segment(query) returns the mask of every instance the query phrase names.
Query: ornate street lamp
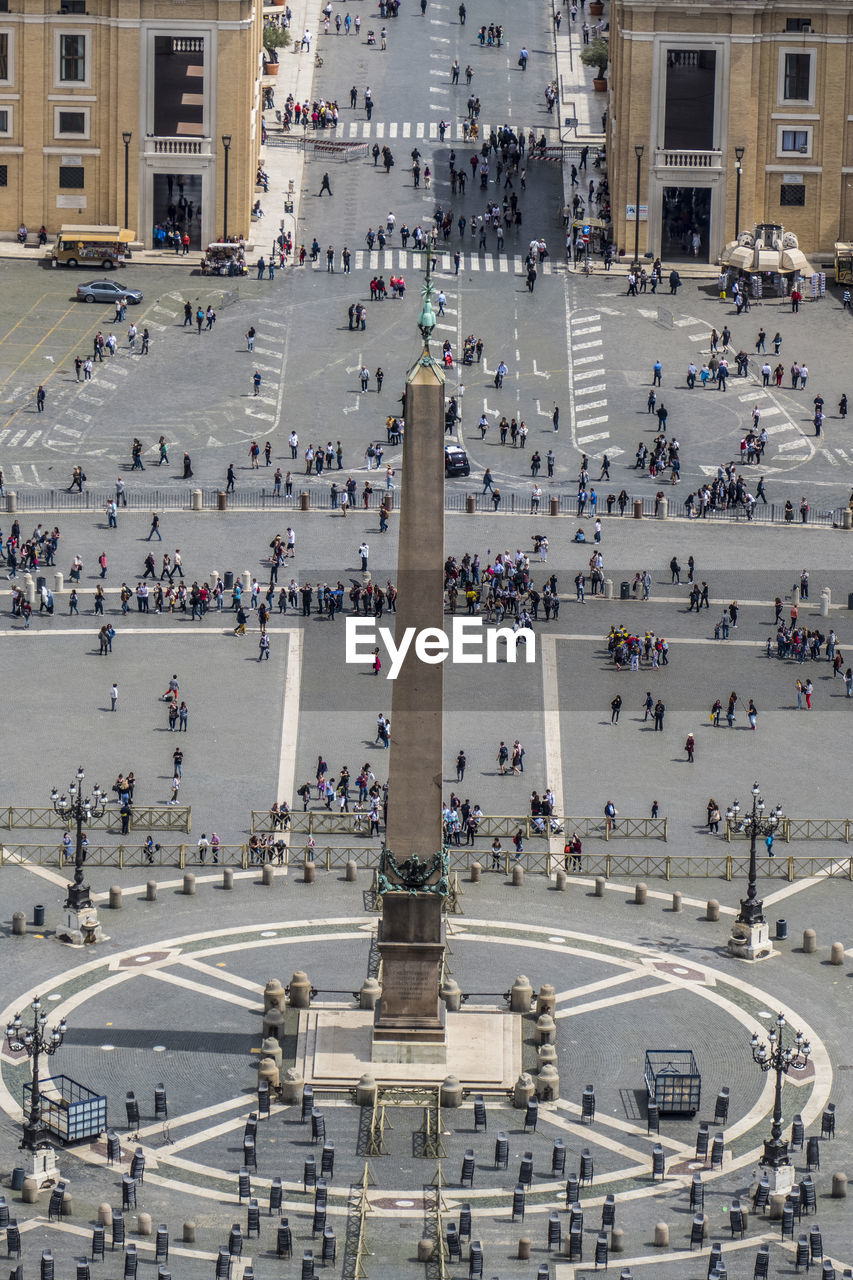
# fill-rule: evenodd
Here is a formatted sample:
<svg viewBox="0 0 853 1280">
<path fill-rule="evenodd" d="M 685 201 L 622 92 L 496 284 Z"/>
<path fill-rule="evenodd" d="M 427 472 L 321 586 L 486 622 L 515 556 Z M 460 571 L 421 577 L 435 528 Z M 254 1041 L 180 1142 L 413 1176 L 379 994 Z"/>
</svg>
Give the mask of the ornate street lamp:
<svg viewBox="0 0 853 1280">
<path fill-rule="evenodd" d="M 90 796 L 83 797 L 83 787 L 84 771 L 81 765 L 69 785 L 69 796 L 59 796 L 55 787 L 50 794 L 54 810 L 67 822 L 76 822 L 75 870 L 73 883 L 68 886 L 68 894 L 64 906 L 76 912 L 93 906 L 90 890 L 83 877 L 84 850 L 83 845 L 83 823 L 90 824 L 93 817 L 102 817 L 106 810 L 107 796 L 96 783 Z"/>
<path fill-rule="evenodd" d="M 750 836 L 750 856 L 746 897 L 741 900 L 740 910 L 733 924 L 728 946 L 729 953 L 735 956 L 752 960 L 769 956 L 772 951 L 767 923 L 763 911 L 763 902 L 757 895 L 756 843 L 759 836 L 764 836 L 771 856 L 774 835 L 783 819 L 781 805 L 765 813 L 765 803 L 761 797 L 759 783 L 755 782 L 752 789 L 752 811 L 741 818 L 739 802 L 735 800 L 725 814 L 729 831 Z"/>
<path fill-rule="evenodd" d="M 782 1035 L 786 1020 L 781 1011 L 776 1017 L 776 1027 L 769 1032 L 766 1043 L 762 1043 L 758 1033 L 752 1034 L 751 1045 L 753 1060 L 763 1072 L 775 1071 L 776 1078 L 771 1137 L 764 1142 L 764 1152 L 759 1163 L 778 1177 L 779 1171 L 790 1167 L 788 1142 L 782 1137 L 782 1108 L 781 1103 L 782 1077 L 792 1070 L 801 1071 L 806 1067 L 810 1054 L 810 1044 L 799 1031 L 795 1034 L 794 1045 L 784 1046 Z"/>
<path fill-rule="evenodd" d="M 61 1047 L 66 1031 L 66 1023 L 64 1019 L 49 1033 L 46 1028 L 47 1016 L 41 1006 L 41 1000 L 37 995 L 32 1003 L 34 1019 L 32 1028 L 23 1028 L 21 1014 L 16 1014 L 14 1020 L 6 1027 L 6 1038 L 10 1051 L 17 1053 L 23 1051 L 32 1062 L 32 1084 L 30 1109 L 24 1120 L 21 1148 L 32 1152 L 50 1135 L 42 1128 L 39 1059 L 42 1054 L 52 1056 Z"/>
<path fill-rule="evenodd" d="M 128 201 L 129 189 L 129 148 L 132 137 L 132 131 L 125 131 L 121 134 L 124 146 L 124 227 L 127 228 L 129 215 L 128 211 L 129 199 Z"/>
<path fill-rule="evenodd" d="M 734 148 L 736 159 L 736 195 L 735 218 L 735 240 L 737 240 L 739 233 L 740 211 L 741 184 L 742 174 L 742 162 L 745 151 L 745 147 L 739 146 Z"/>
<path fill-rule="evenodd" d="M 227 135 L 223 134 L 221 138 L 224 150 L 224 172 L 223 195 L 223 240 L 227 242 L 228 236 L 228 208 L 229 186 L 229 165 L 230 151 L 232 143 L 232 135 Z"/>
<path fill-rule="evenodd" d="M 634 148 L 637 162 L 636 179 L 635 227 L 635 245 L 634 262 L 633 267 L 635 271 L 639 271 L 639 232 L 640 210 L 641 172 L 642 157 L 644 153 L 644 144 L 636 144 Z"/>
</svg>

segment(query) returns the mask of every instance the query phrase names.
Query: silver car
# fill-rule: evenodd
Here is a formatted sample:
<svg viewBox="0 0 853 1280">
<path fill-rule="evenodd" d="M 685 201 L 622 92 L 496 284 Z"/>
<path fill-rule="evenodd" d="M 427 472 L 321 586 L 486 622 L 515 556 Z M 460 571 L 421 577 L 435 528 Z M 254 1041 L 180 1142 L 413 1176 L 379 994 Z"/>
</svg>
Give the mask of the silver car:
<svg viewBox="0 0 853 1280">
<path fill-rule="evenodd" d="M 104 302 L 112 302 L 123 297 L 131 304 L 139 304 L 143 299 L 143 294 L 140 290 L 131 289 L 113 280 L 96 280 L 79 286 L 76 291 L 77 298 L 88 303 L 99 301 Z"/>
</svg>

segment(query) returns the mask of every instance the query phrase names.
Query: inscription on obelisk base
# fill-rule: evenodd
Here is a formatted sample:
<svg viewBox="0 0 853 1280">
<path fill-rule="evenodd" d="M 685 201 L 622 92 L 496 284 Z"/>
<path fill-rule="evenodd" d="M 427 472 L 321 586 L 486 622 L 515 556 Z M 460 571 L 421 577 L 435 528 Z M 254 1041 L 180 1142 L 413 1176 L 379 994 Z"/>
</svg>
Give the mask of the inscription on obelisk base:
<svg viewBox="0 0 853 1280">
<path fill-rule="evenodd" d="M 378 946 L 382 961 L 382 996 L 377 1006 L 374 1027 L 372 1057 L 374 1061 L 399 1061 L 444 1062 L 445 1058 L 444 1006 L 439 997 L 439 974 L 444 948 L 441 898 L 433 894 L 391 893 L 384 894 Z"/>
</svg>

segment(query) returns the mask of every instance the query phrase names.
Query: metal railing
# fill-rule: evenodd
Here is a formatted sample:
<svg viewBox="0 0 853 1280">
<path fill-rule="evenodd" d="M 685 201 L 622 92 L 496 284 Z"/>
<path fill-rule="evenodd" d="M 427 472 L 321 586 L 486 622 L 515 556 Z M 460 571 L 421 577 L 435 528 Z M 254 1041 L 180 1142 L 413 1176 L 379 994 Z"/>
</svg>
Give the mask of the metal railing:
<svg viewBox="0 0 853 1280">
<path fill-rule="evenodd" d="M 527 815 L 484 815 L 478 825 L 478 839 L 511 838 L 520 830 L 524 838 L 545 840 L 565 833 L 607 840 L 621 838 L 668 840 L 668 818 L 630 817 L 619 816 L 608 825 L 605 817 L 552 815 L 563 830 L 555 832 L 550 831 L 551 816 L 537 818 Z M 326 810 L 311 809 L 300 812 L 291 812 L 282 827 L 276 827 L 270 811 L 251 811 L 250 834 L 281 832 L 293 835 L 368 835 L 369 824 L 368 813 L 343 813 Z M 539 831 L 534 824 L 539 820 L 546 828 Z"/>
<path fill-rule="evenodd" d="M 718 150 L 675 150 L 659 148 L 655 153 L 654 163 L 658 166 L 665 167 L 718 169 L 722 167 L 722 152 Z"/>
<path fill-rule="evenodd" d="M 831 819 L 827 818 L 816 819 L 783 817 L 779 823 L 778 836 L 787 843 L 793 840 L 839 840 L 849 843 L 853 820 L 846 818 Z M 730 822 L 726 818 L 724 835 L 727 842 L 743 836 L 743 832 L 737 832 Z"/>
<path fill-rule="evenodd" d="M 150 831 L 178 831 L 190 833 L 191 827 L 191 807 L 182 805 L 134 806 L 132 813 L 132 823 L 135 828 L 144 828 Z M 69 822 L 49 806 L 0 806 L 0 828 L 15 829 L 30 829 L 67 830 Z M 113 804 L 102 814 L 92 815 L 86 826 L 91 830 L 106 830 L 116 833 L 121 833 L 121 818 L 119 808 Z"/>
<path fill-rule="evenodd" d="M 90 844 L 86 851 L 85 864 L 89 866 L 115 866 L 121 868 L 131 868 L 155 866 L 183 869 L 189 866 L 235 866 L 247 869 L 251 864 L 247 845 L 220 845 L 216 863 L 208 853 L 206 860 L 201 859 L 197 846 L 184 844 L 170 845 L 155 844 L 150 853 L 144 844 L 125 844 L 106 846 Z M 3 841 L 0 845 L 0 864 L 31 864 L 73 869 L 73 857 L 67 857 L 61 846 L 41 844 L 13 843 Z"/>
</svg>

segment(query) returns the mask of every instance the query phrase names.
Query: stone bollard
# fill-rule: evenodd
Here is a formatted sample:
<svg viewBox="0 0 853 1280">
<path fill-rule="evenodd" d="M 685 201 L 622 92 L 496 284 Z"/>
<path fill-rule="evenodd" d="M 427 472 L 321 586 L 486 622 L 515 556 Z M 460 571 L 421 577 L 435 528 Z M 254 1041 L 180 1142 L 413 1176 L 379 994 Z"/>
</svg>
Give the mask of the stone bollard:
<svg viewBox="0 0 853 1280">
<path fill-rule="evenodd" d="M 548 1013 L 543 1013 L 537 1020 L 535 1027 L 535 1037 L 537 1045 L 549 1044 L 553 1045 L 555 1041 L 556 1030 L 555 1021 L 552 1015 Z"/>
<path fill-rule="evenodd" d="M 15 513 L 17 510 L 17 495 L 16 491 L 8 491 L 6 495 L 6 509 L 7 513 Z"/>
<path fill-rule="evenodd" d="M 719 921 L 720 917 L 720 903 L 716 900 L 712 899 L 707 901 L 706 908 L 706 920 L 713 922 Z"/>
<path fill-rule="evenodd" d="M 188 872 L 183 876 L 183 894 L 189 896 L 194 896 L 196 891 L 196 878 L 194 873 Z"/>
<path fill-rule="evenodd" d="M 792 589 L 791 598 L 791 602 L 793 606 L 798 606 L 800 602 L 800 590 L 799 586 L 795 585 Z"/>
<path fill-rule="evenodd" d="M 38 1182 L 36 1178 L 32 1176 L 26 1176 L 21 1189 L 21 1197 L 23 1202 L 27 1204 L 33 1204 L 38 1202 L 38 1195 L 39 1191 Z"/>
<path fill-rule="evenodd" d="M 523 866 L 519 863 L 515 863 L 512 868 L 511 875 L 511 883 L 513 887 L 522 887 L 524 882 L 524 871 Z"/>
<path fill-rule="evenodd" d="M 519 1076 L 514 1086 L 513 1095 L 513 1107 L 516 1109 L 526 1109 L 528 1102 L 535 1092 L 535 1089 L 532 1076 L 526 1072 L 522 1072 Z"/>
<path fill-rule="evenodd" d="M 643 503 L 641 498 L 636 498 L 633 503 L 633 519 L 643 519 Z"/>
<path fill-rule="evenodd" d="M 605 599 L 612 600 L 613 598 L 613 580 L 608 578 L 609 579 L 605 579 L 604 588 L 604 593 Z"/>
<path fill-rule="evenodd" d="M 510 1012 L 525 1014 L 529 1012 L 533 994 L 533 990 L 529 980 L 525 975 L 519 975 L 512 986 L 510 994 Z"/>
<path fill-rule="evenodd" d="M 313 860 L 305 860 L 303 868 L 303 882 L 307 884 L 311 884 L 315 883 L 316 864 Z"/>
<path fill-rule="evenodd" d="M 59 593 L 63 591 L 64 587 L 64 575 L 61 571 L 54 574 L 54 592 Z"/>
<path fill-rule="evenodd" d="M 821 594 L 821 607 L 820 605 L 821 616 L 825 618 L 829 616 L 831 605 L 831 588 L 824 588 Z"/>
<path fill-rule="evenodd" d="M 114 885 L 109 887 L 109 908 L 113 910 L 120 910 L 122 907 L 122 888 Z"/>
<path fill-rule="evenodd" d="M 353 883 L 357 882 L 358 876 L 358 868 L 357 863 L 353 860 L 348 860 L 346 864 L 345 873 L 345 881 L 348 883 Z"/>
<path fill-rule="evenodd" d="M 24 912 L 19 911 L 12 914 L 12 932 L 13 936 L 25 936 L 27 932 L 27 925 L 26 916 Z"/>
<path fill-rule="evenodd" d="M 544 1042 L 538 1046 L 537 1052 L 538 1070 L 540 1074 L 546 1065 L 552 1065 L 556 1066 L 557 1058 L 557 1053 L 555 1044 L 551 1042 Z"/>
<path fill-rule="evenodd" d="M 610 1245 L 610 1251 L 613 1253 L 620 1253 L 624 1251 L 624 1233 L 622 1228 L 614 1226 L 611 1230 Z"/>
<path fill-rule="evenodd" d="M 770 1194 L 768 1216 L 770 1220 L 781 1220 L 783 1211 L 783 1207 L 787 1199 L 787 1192 L 775 1192 Z"/>
<path fill-rule="evenodd" d="M 263 886 L 269 887 L 273 885 L 274 879 L 274 869 L 271 863 L 265 863 L 262 869 L 262 877 L 261 882 Z"/>
<path fill-rule="evenodd" d="M 281 1095 L 282 1102 L 288 1105 L 301 1104 L 304 1087 L 304 1080 L 297 1068 L 287 1068 L 280 1079 Z"/>
<path fill-rule="evenodd" d="M 63 1193 L 62 1199 L 61 1210 L 62 1215 L 69 1217 L 73 1215 L 73 1196 L 71 1191 L 66 1189 Z"/>
<path fill-rule="evenodd" d="M 673 913 L 680 913 L 682 910 L 682 894 L 679 892 L 674 892 L 672 896 L 672 909 Z"/>
<path fill-rule="evenodd" d="M 634 900 L 635 904 L 642 905 L 646 904 L 647 898 L 647 885 L 644 883 L 638 883 L 635 887 Z"/>
<path fill-rule="evenodd" d="M 551 1062 L 545 1062 L 539 1071 L 535 1080 L 535 1092 L 542 1101 L 555 1101 L 559 1096 L 560 1083 L 559 1076 L 556 1066 Z M 553 1046 L 542 1046 L 542 1050 L 547 1049 L 553 1049 Z"/>
<path fill-rule="evenodd" d="M 844 944 L 840 942 L 834 942 L 831 944 L 830 961 L 831 965 L 843 965 L 845 958 L 844 953 L 845 951 Z"/>
<path fill-rule="evenodd" d="M 157 901 L 158 886 L 156 881 L 148 881 L 146 885 L 146 901 L 151 902 Z"/>
<path fill-rule="evenodd" d="M 267 1082 L 271 1090 L 278 1089 L 280 1081 L 280 1071 L 275 1059 L 270 1057 L 261 1059 L 258 1070 L 258 1079 L 259 1083 L 263 1081 Z"/>
<path fill-rule="evenodd" d="M 417 1246 L 417 1258 L 419 1262 L 425 1263 L 430 1261 L 433 1257 L 435 1246 L 434 1241 L 425 1237 L 419 1240 Z"/>
<path fill-rule="evenodd" d="M 470 881 L 473 883 L 480 883 L 481 881 L 483 869 L 481 865 L 477 860 L 470 865 Z"/>
<path fill-rule="evenodd" d="M 278 977 L 268 980 L 265 986 L 263 999 L 264 1003 L 264 1011 L 274 1008 L 281 1010 L 286 1007 L 286 993 Z"/>
<path fill-rule="evenodd" d="M 440 990 L 440 999 L 443 1001 L 448 1012 L 456 1012 L 460 1011 L 462 1002 L 462 992 L 457 982 L 452 978 L 447 978 Z"/>
<path fill-rule="evenodd" d="M 97 1219 L 98 1224 L 104 1226 L 110 1225 L 112 1220 L 112 1209 L 109 1203 L 101 1203 L 98 1208 Z"/>
<path fill-rule="evenodd" d="M 263 1014 L 262 1033 L 265 1038 L 273 1038 L 280 1041 L 284 1033 L 284 1019 L 282 1011 L 277 1006 L 272 1006 Z"/>
<path fill-rule="evenodd" d="M 594 896 L 601 898 L 604 898 L 606 882 L 605 877 L 596 877 L 594 884 Z"/>
<path fill-rule="evenodd" d="M 137 1215 L 137 1223 L 136 1232 L 139 1236 L 148 1237 L 152 1235 L 152 1219 L 149 1213 L 142 1212 Z"/>
<path fill-rule="evenodd" d="M 559 497 L 551 497 L 549 501 L 549 512 L 550 516 L 555 517 L 559 515 Z"/>
<path fill-rule="evenodd" d="M 244 592 L 248 593 L 251 590 L 252 576 L 248 570 L 244 570 L 240 576 Z"/>
<path fill-rule="evenodd" d="M 843 1172 L 837 1172 L 832 1174 L 832 1187 L 831 1194 L 833 1198 L 846 1198 L 847 1194 L 847 1175 Z"/>
<path fill-rule="evenodd" d="M 202 491 L 198 489 L 191 490 L 191 509 L 194 513 L 202 510 Z"/>
<path fill-rule="evenodd" d="M 803 934 L 802 949 L 805 954 L 812 954 L 816 952 L 817 948 L 816 930 L 812 929 L 806 929 Z"/>
<path fill-rule="evenodd" d="M 853 510 L 852 512 L 849 507 L 843 509 L 841 515 L 841 528 L 844 530 L 849 530 L 853 529 Z"/>
<path fill-rule="evenodd" d="M 531 1255 L 531 1239 L 525 1236 L 519 1237 L 517 1254 L 518 1260 L 529 1260 Z"/>
<path fill-rule="evenodd" d="M 669 1246 L 669 1225 L 665 1222 L 657 1222 L 654 1227 L 654 1237 L 653 1242 L 655 1247 L 662 1248 Z"/>
<path fill-rule="evenodd" d="M 557 891 L 566 891 L 568 884 L 568 873 L 563 869 L 558 869 L 556 873 L 555 882 L 555 887 Z"/>
<path fill-rule="evenodd" d="M 35 585 L 31 574 L 27 573 L 24 576 L 24 593 L 30 605 L 34 604 L 36 591 Z"/>
<path fill-rule="evenodd" d="M 455 1075 L 447 1075 L 440 1085 L 440 1107 L 447 1109 L 457 1109 L 462 1106 L 463 1096 L 463 1085 Z"/>
<path fill-rule="evenodd" d="M 310 1008 L 311 996 L 311 985 L 306 973 L 302 971 L 295 971 L 291 979 L 289 994 L 289 1002 L 291 1007 L 305 1009 Z"/>
<path fill-rule="evenodd" d="M 662 520 L 668 519 L 668 499 L 664 497 L 658 500 L 656 518 Z"/>
<path fill-rule="evenodd" d="M 267 1058 L 271 1058 L 279 1069 L 281 1069 L 283 1056 L 281 1046 L 278 1040 L 273 1037 L 265 1037 L 262 1042 L 261 1051 L 261 1059 Z"/>
<path fill-rule="evenodd" d="M 232 868 L 223 868 L 223 875 L 222 886 L 223 890 L 232 891 L 234 886 L 234 873 Z"/>
<path fill-rule="evenodd" d="M 381 996 L 381 988 L 377 979 L 373 977 L 369 977 L 364 980 L 359 993 L 359 1008 L 365 1010 L 374 1010 Z"/>
<path fill-rule="evenodd" d="M 556 999 L 555 987 L 551 984 L 542 984 L 537 999 L 536 1012 L 538 1017 L 544 1014 L 553 1016 L 555 1011 Z"/>
<path fill-rule="evenodd" d="M 193 1221 L 188 1221 L 183 1224 L 183 1241 L 186 1243 L 194 1243 L 196 1238 L 196 1223 Z"/>
<path fill-rule="evenodd" d="M 377 1087 L 375 1079 L 371 1073 L 367 1072 L 361 1076 L 356 1086 L 355 1095 L 356 1106 L 373 1106 L 377 1093 Z"/>
</svg>

